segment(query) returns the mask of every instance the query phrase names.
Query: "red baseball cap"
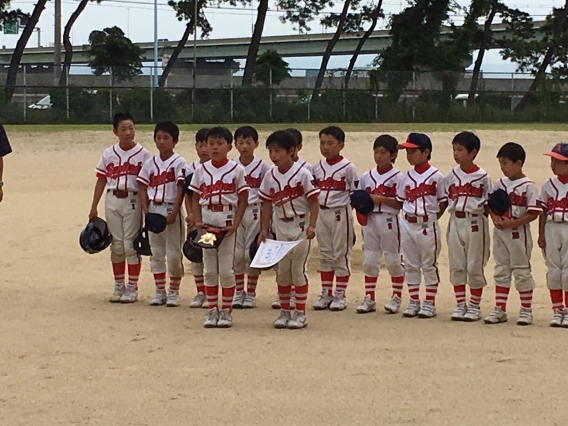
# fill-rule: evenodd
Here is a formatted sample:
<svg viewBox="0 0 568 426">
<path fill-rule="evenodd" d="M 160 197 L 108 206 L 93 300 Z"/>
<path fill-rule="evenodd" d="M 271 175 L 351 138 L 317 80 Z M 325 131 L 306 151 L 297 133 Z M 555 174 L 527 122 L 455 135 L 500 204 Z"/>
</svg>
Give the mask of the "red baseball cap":
<svg viewBox="0 0 568 426">
<path fill-rule="evenodd" d="M 407 138 L 406 142 L 399 144 L 399 148 L 418 149 L 423 151 L 427 149 L 432 151 L 432 143 L 430 139 L 427 135 L 420 133 L 410 133 Z"/>
<path fill-rule="evenodd" d="M 561 142 L 556 144 L 550 152 L 543 154 L 562 161 L 568 161 L 568 143 Z"/>
</svg>

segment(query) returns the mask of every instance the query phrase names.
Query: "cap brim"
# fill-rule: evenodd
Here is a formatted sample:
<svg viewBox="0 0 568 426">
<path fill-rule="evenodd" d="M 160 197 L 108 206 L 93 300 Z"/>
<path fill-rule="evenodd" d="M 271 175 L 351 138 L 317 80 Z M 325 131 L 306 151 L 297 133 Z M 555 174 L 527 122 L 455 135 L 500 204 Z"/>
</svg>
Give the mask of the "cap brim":
<svg viewBox="0 0 568 426">
<path fill-rule="evenodd" d="M 415 149 L 419 149 L 420 147 L 420 146 L 409 142 L 405 142 L 398 145 L 400 146 L 398 147 L 402 148 Z"/>
<path fill-rule="evenodd" d="M 364 215 L 356 211 L 356 216 L 358 223 L 362 226 L 366 226 L 367 224 L 368 219 L 367 215 Z"/>
<path fill-rule="evenodd" d="M 568 161 L 568 157 L 564 156 L 559 153 L 553 152 L 549 152 L 544 154 L 545 156 L 549 156 L 553 158 L 557 159 L 561 161 Z"/>
</svg>

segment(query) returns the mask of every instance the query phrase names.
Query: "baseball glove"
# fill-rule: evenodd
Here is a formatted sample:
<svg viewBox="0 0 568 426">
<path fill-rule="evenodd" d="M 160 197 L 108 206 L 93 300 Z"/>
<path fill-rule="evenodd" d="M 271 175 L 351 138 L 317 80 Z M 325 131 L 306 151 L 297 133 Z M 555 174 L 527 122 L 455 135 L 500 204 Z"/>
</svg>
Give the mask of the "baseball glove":
<svg viewBox="0 0 568 426">
<path fill-rule="evenodd" d="M 195 245 L 204 249 L 209 249 L 218 248 L 227 233 L 227 231 L 217 227 L 207 225 L 200 229 L 197 234 L 193 240 L 193 242 Z"/>
<path fill-rule="evenodd" d="M 188 235 L 187 240 L 184 242 L 182 250 L 184 255 L 187 259 L 193 263 L 201 263 L 203 260 L 203 255 L 202 248 L 195 245 L 193 239 L 197 236 L 198 232 L 197 230 L 192 230 Z"/>
<path fill-rule="evenodd" d="M 504 190 L 499 188 L 490 194 L 488 201 L 488 206 L 493 212 L 499 216 L 503 216 L 507 212 L 509 211 L 511 205 L 508 193 Z"/>
<path fill-rule="evenodd" d="M 141 256 L 152 256 L 151 248 L 148 236 L 147 230 L 143 227 L 133 241 L 134 248 L 137 254 Z"/>
</svg>

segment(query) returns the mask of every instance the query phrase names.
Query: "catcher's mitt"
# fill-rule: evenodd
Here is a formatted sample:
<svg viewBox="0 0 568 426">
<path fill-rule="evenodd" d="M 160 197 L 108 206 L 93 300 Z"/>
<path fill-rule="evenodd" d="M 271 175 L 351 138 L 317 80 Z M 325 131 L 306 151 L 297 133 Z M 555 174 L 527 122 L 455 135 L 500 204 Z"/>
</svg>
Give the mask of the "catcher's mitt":
<svg viewBox="0 0 568 426">
<path fill-rule="evenodd" d="M 509 211 L 511 205 L 508 193 L 504 189 L 499 188 L 490 194 L 488 201 L 488 206 L 493 212 L 499 216 L 502 216 Z"/>
<path fill-rule="evenodd" d="M 217 227 L 207 225 L 200 229 L 197 234 L 193 240 L 193 243 L 197 246 L 206 249 L 218 248 L 227 233 L 227 231 Z"/>
</svg>

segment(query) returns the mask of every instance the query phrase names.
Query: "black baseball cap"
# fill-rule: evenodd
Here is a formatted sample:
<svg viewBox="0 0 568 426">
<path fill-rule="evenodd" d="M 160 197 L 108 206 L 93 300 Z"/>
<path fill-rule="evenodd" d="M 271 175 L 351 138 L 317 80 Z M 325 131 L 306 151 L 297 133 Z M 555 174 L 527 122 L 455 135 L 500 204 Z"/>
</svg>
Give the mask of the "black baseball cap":
<svg viewBox="0 0 568 426">
<path fill-rule="evenodd" d="M 420 133 L 410 133 L 405 141 L 398 146 L 402 148 L 415 149 L 419 149 L 423 151 L 427 149 L 432 151 L 432 143 L 430 139 L 426 134 Z"/>
<path fill-rule="evenodd" d="M 568 143 L 560 142 L 562 143 L 557 143 L 550 152 L 543 154 L 552 157 L 561 161 L 568 161 Z"/>
</svg>

